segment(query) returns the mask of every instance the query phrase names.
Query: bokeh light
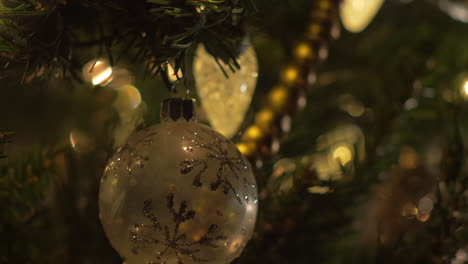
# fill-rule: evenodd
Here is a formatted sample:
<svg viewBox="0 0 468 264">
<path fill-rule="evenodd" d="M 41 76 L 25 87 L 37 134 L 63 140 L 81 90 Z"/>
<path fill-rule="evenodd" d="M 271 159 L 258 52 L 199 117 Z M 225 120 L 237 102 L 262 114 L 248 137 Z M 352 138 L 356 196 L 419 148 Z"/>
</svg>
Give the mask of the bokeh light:
<svg viewBox="0 0 468 264">
<path fill-rule="evenodd" d="M 354 33 L 358 33 L 364 30 L 373 19 L 378 12 L 384 1 L 382 0 L 344 0 L 341 6 L 340 11 L 341 20 L 345 28 L 349 31 Z"/>
<path fill-rule="evenodd" d="M 102 60 L 93 60 L 84 65 L 82 71 L 83 76 L 84 80 L 90 82 L 94 85 L 99 85 L 103 86 L 107 85 L 111 80 L 112 82 L 112 72 L 113 74 L 112 68 L 106 61 Z"/>
</svg>

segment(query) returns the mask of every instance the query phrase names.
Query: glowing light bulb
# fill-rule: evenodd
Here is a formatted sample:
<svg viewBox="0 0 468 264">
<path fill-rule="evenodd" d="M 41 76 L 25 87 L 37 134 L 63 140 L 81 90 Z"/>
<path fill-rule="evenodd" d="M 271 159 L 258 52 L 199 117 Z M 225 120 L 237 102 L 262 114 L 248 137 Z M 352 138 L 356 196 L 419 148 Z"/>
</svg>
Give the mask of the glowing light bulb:
<svg viewBox="0 0 468 264">
<path fill-rule="evenodd" d="M 72 130 L 69 135 L 70 144 L 73 149 L 77 152 L 80 153 L 80 152 L 85 153 L 91 151 L 93 148 L 93 144 L 91 140 L 86 133 L 83 132 L 78 130 Z"/>
<path fill-rule="evenodd" d="M 342 166 L 353 166 L 353 161 L 361 161 L 365 158 L 364 139 L 361 129 L 353 125 L 345 125 L 320 136 L 317 139 L 317 152 L 310 157 L 311 161 L 311 167 L 317 171 L 319 180 L 328 181 L 330 180 L 335 181 L 342 179 L 344 177 Z"/>
<path fill-rule="evenodd" d="M 468 79 L 466 80 L 465 80 L 463 85 L 462 88 L 462 92 L 463 96 L 468 98 Z"/>
<path fill-rule="evenodd" d="M 468 4 L 466 1 L 446 0 L 440 0 L 439 3 L 439 7 L 451 17 L 456 20 L 466 23 L 468 23 Z"/>
<path fill-rule="evenodd" d="M 112 73 L 113 73 L 112 69 L 108 64 L 108 63 L 103 60 L 93 60 L 84 65 L 82 72 L 84 80 L 90 82 L 94 85 L 99 85 L 104 86 L 111 82 L 113 77 L 112 78 Z"/>
<path fill-rule="evenodd" d="M 312 186 L 307 189 L 309 193 L 314 194 L 325 194 L 331 192 L 331 191 L 330 187 L 324 186 Z"/>
<path fill-rule="evenodd" d="M 76 137 L 76 136 L 74 132 L 71 132 L 69 136 L 70 141 L 72 148 L 76 148 L 77 144 L 78 146 L 77 141 L 75 137 Z"/>
<path fill-rule="evenodd" d="M 418 209 L 413 203 L 409 202 L 408 202 L 404 204 L 401 211 L 401 215 L 406 217 L 410 217 L 414 216 L 418 214 Z"/>
<path fill-rule="evenodd" d="M 119 90 L 129 84 L 133 83 L 134 81 L 134 76 L 127 69 L 115 67 L 112 70 L 112 81 L 107 86 L 116 90 Z"/>
<path fill-rule="evenodd" d="M 468 260 L 468 247 L 464 248 L 460 248 L 456 253 L 455 258 L 452 259 L 451 264 L 463 264 L 467 262 Z"/>
<path fill-rule="evenodd" d="M 203 45 L 199 45 L 196 51 L 193 67 L 195 82 L 201 105 L 205 112 L 211 125 L 218 131 L 229 138 L 234 136 L 238 130 L 250 105 L 255 88 L 258 76 L 258 64 L 256 55 L 253 47 L 249 44 L 237 60 L 241 68 L 233 72 L 229 70 L 229 66 L 220 61 L 219 62 L 226 71 L 228 78 L 225 75 L 214 58 L 206 51 Z"/>
<path fill-rule="evenodd" d="M 347 30 L 351 32 L 356 33 L 363 31 L 376 15 L 382 5 L 384 1 L 382 0 L 344 0 L 340 8 L 340 15 L 343 25 Z"/>
<path fill-rule="evenodd" d="M 131 85 L 124 85 L 118 92 L 118 98 L 117 98 L 115 103 L 118 109 L 124 110 L 129 109 L 135 109 L 140 105 L 142 100 L 141 97 L 139 90 L 135 87 Z"/>
<path fill-rule="evenodd" d="M 167 66 L 167 73 L 169 81 L 173 82 L 172 83 L 177 81 L 178 79 L 183 77 L 182 72 L 180 68 L 178 70 L 176 75 L 174 68 L 171 63 L 168 63 Z"/>
<path fill-rule="evenodd" d="M 334 160 L 336 160 L 343 166 L 345 165 L 353 159 L 353 155 L 349 147 L 344 145 L 340 146 L 339 146 L 334 150 L 332 155 Z"/>
</svg>

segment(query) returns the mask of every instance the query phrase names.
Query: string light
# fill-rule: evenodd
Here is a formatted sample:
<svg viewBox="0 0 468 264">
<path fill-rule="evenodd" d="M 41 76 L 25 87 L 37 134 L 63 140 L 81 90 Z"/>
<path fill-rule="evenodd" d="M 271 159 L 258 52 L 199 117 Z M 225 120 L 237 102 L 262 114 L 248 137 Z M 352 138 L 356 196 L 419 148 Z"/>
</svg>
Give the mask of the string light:
<svg viewBox="0 0 468 264">
<path fill-rule="evenodd" d="M 314 194 L 323 194 L 330 193 L 332 190 L 327 186 L 312 186 L 314 187 L 310 187 L 307 189 L 309 193 Z"/>
<path fill-rule="evenodd" d="M 401 211 L 401 215 L 405 217 L 412 217 L 418 215 L 418 208 L 413 204 L 414 203 L 408 202 L 404 204 Z"/>
<path fill-rule="evenodd" d="M 90 151 L 93 149 L 93 145 L 90 138 L 84 132 L 77 130 L 72 130 L 69 135 L 70 144 L 73 149 L 74 150 L 79 153 L 81 152 L 85 153 Z"/>
<path fill-rule="evenodd" d="M 201 105 L 212 127 L 222 134 L 229 138 L 235 136 L 243 121 L 252 99 L 258 77 L 258 63 L 255 51 L 252 45 L 248 43 L 243 50 L 237 60 L 238 64 L 240 68 L 234 71 L 229 70 L 229 66 L 222 61 L 215 58 L 207 51 L 203 45 L 199 45 L 195 52 L 195 56 L 193 62 L 193 70 L 197 92 L 201 102 Z M 173 80 L 177 79 L 171 66 L 168 64 L 168 73 Z M 226 70 L 224 72 L 219 66 Z"/>
<path fill-rule="evenodd" d="M 345 165 L 353 159 L 353 154 L 350 149 L 347 145 L 340 145 L 334 150 L 332 155 L 333 159 L 338 161 L 343 167 Z"/>
<path fill-rule="evenodd" d="M 333 180 L 336 181 L 342 179 L 343 175 L 343 171 L 341 167 L 350 165 L 353 160 L 362 161 L 365 155 L 364 138 L 361 130 L 357 127 L 353 125 L 340 127 L 330 132 L 320 136 L 317 140 L 317 152 L 311 156 L 311 167 L 317 171 L 317 175 L 320 180 L 325 181 Z"/>
<path fill-rule="evenodd" d="M 183 77 L 182 72 L 180 68 L 178 70 L 176 75 L 174 68 L 171 63 L 168 63 L 167 66 L 167 74 L 169 81 L 173 82 L 172 83 L 177 81 L 179 79 Z"/>
<path fill-rule="evenodd" d="M 461 22 L 468 23 L 468 6 L 466 2 L 467 1 L 441 0 L 439 2 L 439 7 L 448 14 L 452 18 Z"/>
<path fill-rule="evenodd" d="M 90 82 L 94 85 L 99 85 L 104 86 L 111 82 L 112 80 L 112 73 L 113 73 L 112 69 L 105 60 L 93 60 L 84 65 L 82 72 L 84 80 Z"/>
<path fill-rule="evenodd" d="M 363 104 L 358 100 L 351 95 L 350 94 L 347 94 L 343 95 L 338 98 L 339 104 L 341 109 L 347 112 L 350 116 L 355 117 L 359 117 L 363 115 L 365 111 L 365 108 Z"/>
<path fill-rule="evenodd" d="M 372 20 L 379 10 L 382 5 L 384 1 L 382 0 L 344 0 L 341 6 L 340 11 L 340 16 L 344 27 L 349 31 L 354 33 L 358 33 L 364 30 Z"/>
<path fill-rule="evenodd" d="M 131 85 L 126 85 L 120 89 L 118 92 L 118 97 L 116 100 L 116 105 L 119 109 L 123 110 L 128 109 L 135 109 L 140 105 L 142 100 L 141 97 L 139 90 L 135 87 Z"/>
<path fill-rule="evenodd" d="M 467 98 L 468 98 L 468 79 L 465 79 L 462 86 L 462 95 Z"/>
</svg>

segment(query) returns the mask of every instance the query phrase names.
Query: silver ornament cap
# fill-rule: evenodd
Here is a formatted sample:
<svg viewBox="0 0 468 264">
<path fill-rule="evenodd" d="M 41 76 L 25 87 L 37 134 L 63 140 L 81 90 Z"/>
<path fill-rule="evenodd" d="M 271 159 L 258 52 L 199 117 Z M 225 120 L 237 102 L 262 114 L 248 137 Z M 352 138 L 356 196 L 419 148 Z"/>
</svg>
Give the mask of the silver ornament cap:
<svg viewBox="0 0 468 264">
<path fill-rule="evenodd" d="M 191 121 L 196 121 L 196 108 L 194 99 L 178 98 L 169 98 L 164 100 L 161 106 L 160 118 L 161 122 L 166 122 L 184 120 L 188 122 Z"/>
</svg>

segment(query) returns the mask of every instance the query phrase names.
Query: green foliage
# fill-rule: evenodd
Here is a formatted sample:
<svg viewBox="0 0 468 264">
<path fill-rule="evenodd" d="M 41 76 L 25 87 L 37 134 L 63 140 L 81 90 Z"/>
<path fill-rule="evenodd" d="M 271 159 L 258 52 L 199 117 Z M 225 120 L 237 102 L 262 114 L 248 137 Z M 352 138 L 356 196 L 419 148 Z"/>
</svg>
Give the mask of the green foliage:
<svg viewBox="0 0 468 264">
<path fill-rule="evenodd" d="M 15 159 L 10 157 L 8 161 L 0 167 L 0 204 L 8 205 L 2 210 L 0 230 L 4 230 L 4 225 L 26 221 L 34 212 L 36 206 L 42 202 L 46 193 L 45 190 L 50 187 L 50 182 L 52 175 L 51 169 L 43 166 L 48 166 L 39 147 L 35 147 L 31 152 Z"/>
<path fill-rule="evenodd" d="M 260 202 L 256 234 L 237 263 L 363 263 L 449 263 L 456 251 L 468 243 L 466 193 L 468 179 L 464 163 L 468 133 L 468 110 L 466 100 L 460 93 L 460 87 L 468 70 L 468 42 L 467 25 L 451 20 L 435 6 L 423 1 L 415 1 L 410 4 L 387 2 L 372 24 L 361 34 L 342 33 L 342 37 L 329 48 L 329 59 L 318 70 L 317 84 L 310 90 L 306 110 L 294 117 L 292 131 L 282 143 L 280 153 L 257 173 Z M 22 42 L 7 42 L 0 49 L 5 51 L 5 58 L 41 58 L 42 64 L 31 63 L 30 68 L 57 63 L 80 70 L 80 63 L 94 57 L 106 56 L 115 62 L 123 50 L 141 62 L 156 57 L 156 64 L 172 60 L 181 68 L 195 43 L 202 42 L 214 56 L 236 68 L 236 51 L 245 34 L 244 19 L 255 22 L 252 39 L 258 51 L 260 63 L 260 80 L 253 108 L 260 107 L 263 93 L 271 88 L 294 40 L 305 27 L 307 1 L 255 1 L 259 11 L 259 17 L 250 16 L 256 9 L 250 1 L 168 1 L 164 0 L 130 1 L 57 1 L 34 14 L 38 2 L 29 2 L 14 12 L 31 12 L 28 18 L 4 14 L 2 22 L 20 31 L 4 31 L 23 38 Z M 107 157 L 100 148 L 88 156 L 70 155 L 70 180 L 56 197 L 62 208 L 58 213 L 46 211 L 41 216 L 41 203 L 55 179 L 41 164 L 42 157 L 38 148 L 31 155 L 0 168 L 0 203 L 5 204 L 2 214 L 1 231 L 9 241 L 19 241 L 9 245 L 2 244 L 1 256 L 7 256 L 10 263 L 50 263 L 49 252 L 61 262 L 119 263 L 120 259 L 107 242 L 99 222 L 96 202 L 99 178 Z M 435 185 L 438 200 L 428 221 L 423 223 L 413 219 L 399 219 L 416 225 L 399 233 L 400 241 L 383 245 L 377 239 L 367 241 L 363 235 L 373 220 L 366 209 L 375 202 L 380 186 L 391 183 L 388 174 L 398 163 L 401 146 L 412 146 L 420 155 L 434 150 L 427 146 L 435 141 L 440 143 L 442 160 L 435 171 L 441 171 L 437 181 L 446 187 L 446 192 Z M 340 125 L 350 123 L 359 126 L 364 135 L 366 160 L 341 167 L 344 177 L 343 181 L 319 181 L 313 169 L 302 164 L 302 160 L 317 152 L 317 138 Z M 58 99 L 62 104 L 55 108 L 46 100 L 49 111 L 40 116 L 46 131 L 55 135 L 61 128 L 57 123 L 56 109 L 62 109 L 61 120 L 71 121 L 63 116 L 76 112 L 86 116 L 93 114 L 85 107 L 94 99 L 90 96 L 74 96 L 72 101 L 62 94 Z M 155 83 L 137 80 L 136 84 L 150 108 L 157 108 L 157 101 L 166 95 L 154 91 Z M 339 97 L 350 96 L 363 105 L 365 110 L 362 116 L 352 116 L 341 108 Z M 277 160 L 286 157 L 295 161 L 295 170 L 277 175 L 273 166 Z M 37 26 L 52 25 L 45 29 L 48 40 L 24 32 L 37 32 L 30 22 L 46 14 L 51 15 Z M 306 189 L 317 184 L 328 187 L 333 191 L 323 194 L 311 194 Z M 69 59 L 66 51 L 69 43 L 80 52 Z M 50 249 L 42 247 L 46 236 L 56 248 Z M 64 19 L 64 27 L 57 31 L 56 18 Z M 3 121 L 23 116 L 13 111 Z M 39 102 L 26 111 L 32 112 L 42 108 Z M 38 56 L 45 48 L 58 52 Z M 152 119 L 149 124 L 156 119 L 156 111 L 148 111 Z M 63 38 L 70 38 L 73 31 L 72 41 L 54 41 Z M 70 237 L 54 242 L 57 236 Z M 53 43 L 32 48 L 39 43 Z M 17 100 L 25 100 L 21 92 Z M 66 219 L 63 225 L 56 223 Z"/>
<path fill-rule="evenodd" d="M 0 164 L 0 204 L 2 204 L 2 211 L 0 215 L 0 232 L 3 236 L 0 253 L 2 263 L 35 263 L 43 261 L 48 261 L 52 256 L 45 252 L 51 252 L 53 245 L 51 241 L 56 235 L 50 233 L 50 228 L 59 228 L 50 224 L 50 216 L 44 218 L 44 212 L 48 210 L 47 200 L 52 198 L 51 193 L 53 173 L 50 167 L 50 161 L 45 160 L 41 149 L 37 146 L 27 153 L 23 153 L 19 158 L 9 157 L 7 162 Z M 44 243 L 38 244 L 24 243 L 31 239 L 43 239 Z"/>
<path fill-rule="evenodd" d="M 199 42 L 220 48 L 209 50 L 217 57 L 229 64 L 236 66 L 236 50 L 245 34 L 244 17 L 255 12 L 255 7 L 250 0 L 226 0 L 216 1 L 212 0 L 190 1 L 140 0 L 136 1 L 120 0 L 48 1 L 46 5 L 40 1 L 27 0 L 29 1 L 10 0 L 5 2 L 0 9 L 0 57 L 4 65 L 8 65 L 16 70 L 14 66 L 23 67 L 24 75 L 46 70 L 44 78 L 59 74 L 65 76 L 71 75 L 77 77 L 82 65 L 88 61 L 82 60 L 107 57 L 112 64 L 131 50 L 133 60 L 150 65 L 149 72 L 165 72 L 164 63 L 175 61 L 176 69 L 183 67 L 187 51 Z"/>
<path fill-rule="evenodd" d="M 257 238 L 245 253 L 240 263 L 251 263 L 263 261 L 270 263 L 304 263 L 309 262 L 326 263 L 450 263 L 457 249 L 465 247 L 468 237 L 466 231 L 466 201 L 461 190 L 466 190 L 468 176 L 465 167 L 460 167 L 466 158 L 466 141 L 467 137 L 466 98 L 461 98 L 461 88 L 468 68 L 467 47 L 467 25 L 450 19 L 433 5 L 424 1 L 415 1 L 410 4 L 387 2 L 374 20 L 364 32 L 357 34 L 342 32 L 342 36 L 329 50 L 330 58 L 319 68 L 317 84 L 309 92 L 307 108 L 293 119 L 293 130 L 283 142 L 279 156 L 301 159 L 314 151 L 316 139 L 341 124 L 354 123 L 362 129 L 366 143 L 366 161 L 357 165 L 355 170 L 345 171 L 352 180 L 328 184 L 335 192 L 322 195 L 312 195 L 299 202 L 295 191 L 282 196 L 278 190 L 272 190 L 273 195 L 260 201 L 260 219 Z M 389 183 L 388 172 L 397 165 L 401 146 L 412 146 L 423 157 L 434 153 L 433 144 L 441 144 L 438 154 L 442 160 L 429 173 L 441 173 L 439 180 L 448 186 L 445 195 L 450 198 L 446 203 L 439 198 L 428 222 L 421 223 L 414 219 L 399 219 L 412 224 L 410 228 L 401 233 L 401 241 L 384 245 L 377 240 L 367 241 L 363 234 L 372 223 L 366 212 L 368 205 L 376 202 L 377 186 Z M 362 116 L 353 117 L 340 108 L 339 96 L 351 96 L 363 104 L 366 110 Z M 279 232 L 272 240 L 269 233 L 262 233 L 263 218 L 282 227 L 291 214 L 295 222 L 295 228 L 288 232 L 278 229 L 271 232 Z M 280 210 L 272 210 L 275 194 L 290 202 L 281 203 Z M 298 216 L 292 214 L 293 208 L 308 207 Z M 458 208 L 465 216 L 457 218 L 452 215 L 454 208 Z M 299 169 L 297 174 L 280 176 L 297 178 L 304 177 Z M 269 183 L 269 174 L 258 177 Z M 258 252 L 269 252 L 264 256 L 254 256 Z M 435 195 L 440 195 L 438 187 L 434 185 Z M 278 40 L 268 40 L 271 46 Z M 425 175 L 430 182 L 431 176 Z"/>
</svg>

